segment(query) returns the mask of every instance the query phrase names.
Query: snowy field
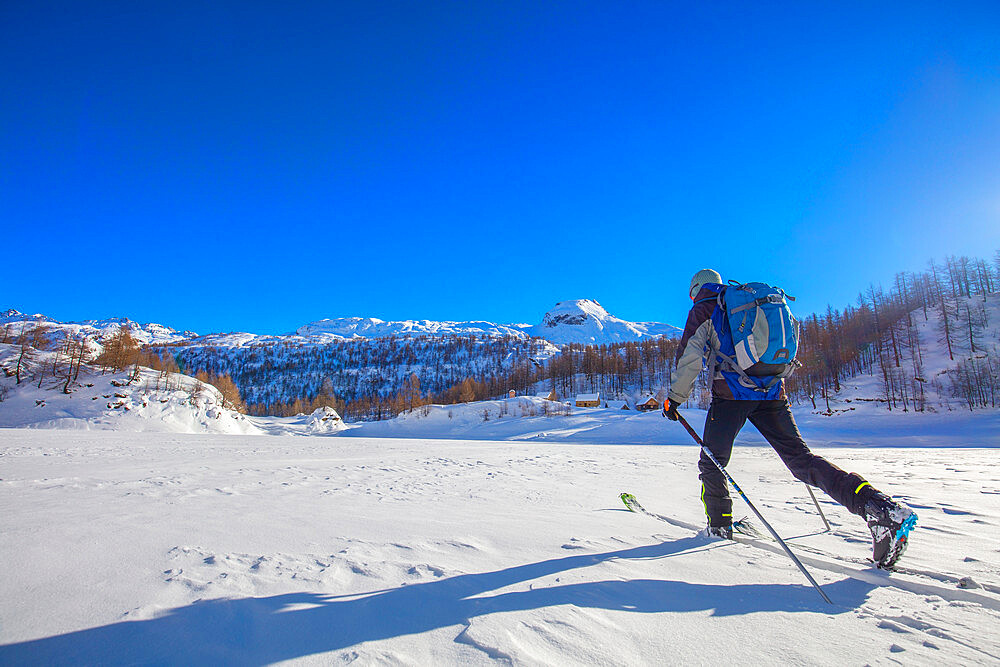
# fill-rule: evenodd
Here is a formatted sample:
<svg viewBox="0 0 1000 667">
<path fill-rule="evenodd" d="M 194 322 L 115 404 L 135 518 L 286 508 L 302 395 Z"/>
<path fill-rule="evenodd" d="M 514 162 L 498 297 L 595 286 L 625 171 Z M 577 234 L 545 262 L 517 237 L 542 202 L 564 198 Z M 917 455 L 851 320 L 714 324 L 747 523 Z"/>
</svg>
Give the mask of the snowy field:
<svg viewBox="0 0 1000 667">
<path fill-rule="evenodd" d="M 611 408 L 567 408 L 569 415 L 540 416 L 546 400 L 528 397 L 454 405 L 431 406 L 401 415 L 395 419 L 351 425 L 339 433 L 340 437 L 383 437 L 439 439 L 501 440 L 588 444 L 610 444 L 688 445 L 692 441 L 682 428 L 667 421 L 658 410 L 642 413 Z M 981 411 L 956 410 L 936 413 L 888 412 L 870 404 L 861 404 L 853 411 L 828 416 L 817 414 L 806 405 L 793 406 L 796 421 L 806 441 L 812 446 L 883 447 L 1000 447 L 1000 411 Z M 247 418 L 262 431 L 277 435 L 302 431 L 289 419 Z M 736 440 L 741 444 L 765 444 L 756 430 L 749 423 Z M 692 426 L 702 433 L 706 411 L 690 409 L 682 411 Z"/>
<path fill-rule="evenodd" d="M 828 606 L 775 545 L 708 541 L 686 526 L 702 524 L 693 447 L 474 440 L 378 439 L 353 430 L 334 438 L 0 429 L 0 664 L 262 664 L 290 660 L 312 664 L 577 664 L 650 665 L 730 662 L 784 664 L 998 664 L 1000 653 L 1000 480 L 996 449 L 904 447 L 818 447 L 818 451 L 915 507 L 921 519 L 899 573 L 887 574 L 864 564 L 870 543 L 862 521 L 824 500 L 834 531 L 826 534 L 802 484 L 794 482 L 768 447 L 738 447 L 730 471 L 798 553 L 835 603 Z M 627 512 L 617 497 L 626 490 L 670 522 Z M 996 421 L 979 425 L 983 443 Z"/>
</svg>

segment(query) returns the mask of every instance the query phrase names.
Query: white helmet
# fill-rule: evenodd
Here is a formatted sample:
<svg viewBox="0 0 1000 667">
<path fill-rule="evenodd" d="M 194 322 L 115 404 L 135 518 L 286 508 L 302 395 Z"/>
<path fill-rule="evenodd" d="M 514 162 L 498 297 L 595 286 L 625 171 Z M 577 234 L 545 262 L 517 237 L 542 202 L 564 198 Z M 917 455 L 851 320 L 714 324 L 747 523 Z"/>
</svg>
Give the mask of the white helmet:
<svg viewBox="0 0 1000 667">
<path fill-rule="evenodd" d="M 689 297 L 693 300 L 704 284 L 709 283 L 716 283 L 721 284 L 722 280 L 721 276 L 717 271 L 710 269 L 702 269 L 695 274 L 691 281 L 689 291 Z"/>
</svg>

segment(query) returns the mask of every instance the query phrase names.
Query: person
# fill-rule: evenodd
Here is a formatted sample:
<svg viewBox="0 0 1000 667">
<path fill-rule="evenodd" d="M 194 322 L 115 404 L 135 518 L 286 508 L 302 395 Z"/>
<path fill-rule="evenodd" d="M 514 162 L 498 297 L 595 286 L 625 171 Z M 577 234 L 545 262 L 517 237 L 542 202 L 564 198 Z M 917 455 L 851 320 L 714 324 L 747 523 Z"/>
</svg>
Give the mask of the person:
<svg viewBox="0 0 1000 667">
<path fill-rule="evenodd" d="M 881 567 L 891 567 L 905 550 L 909 530 L 915 525 L 916 516 L 910 508 L 879 491 L 857 473 L 849 473 L 810 451 L 797 428 L 784 389 L 784 373 L 778 375 L 774 366 L 764 367 L 762 373 L 754 373 L 752 368 L 742 372 L 732 364 L 735 353 L 728 321 L 722 306 L 726 288 L 718 271 L 703 269 L 695 274 L 690 283 L 689 294 L 694 303 L 689 313 L 677 353 L 677 360 L 663 414 L 675 422 L 678 418 L 678 408 L 687 401 L 695 380 L 706 361 L 711 375 L 712 398 L 706 419 L 703 438 L 704 444 L 724 467 L 729 463 L 735 438 L 746 422 L 750 421 L 775 450 L 785 465 L 796 478 L 813 487 L 818 487 L 851 512 L 865 519 L 873 535 L 873 560 Z M 703 451 L 698 464 L 702 498 L 708 522 L 706 533 L 711 536 L 733 539 L 732 501 L 725 477 Z"/>
</svg>

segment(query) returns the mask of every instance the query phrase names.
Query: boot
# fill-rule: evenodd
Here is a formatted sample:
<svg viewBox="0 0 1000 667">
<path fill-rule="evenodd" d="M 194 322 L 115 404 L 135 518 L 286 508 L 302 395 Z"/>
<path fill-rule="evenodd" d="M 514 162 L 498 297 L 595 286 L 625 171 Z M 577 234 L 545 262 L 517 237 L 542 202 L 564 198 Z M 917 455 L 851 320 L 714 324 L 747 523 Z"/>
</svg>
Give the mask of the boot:
<svg viewBox="0 0 1000 667">
<path fill-rule="evenodd" d="M 878 567 L 884 569 L 891 569 L 903 554 L 908 542 L 908 534 L 916 526 L 917 516 L 906 504 L 897 502 L 880 492 L 874 492 L 865 505 L 864 514 L 873 539 L 873 559 Z"/>
<path fill-rule="evenodd" d="M 704 532 L 705 535 L 709 537 L 714 537 L 731 540 L 733 539 L 733 529 L 731 525 L 726 526 L 707 526 Z"/>
</svg>

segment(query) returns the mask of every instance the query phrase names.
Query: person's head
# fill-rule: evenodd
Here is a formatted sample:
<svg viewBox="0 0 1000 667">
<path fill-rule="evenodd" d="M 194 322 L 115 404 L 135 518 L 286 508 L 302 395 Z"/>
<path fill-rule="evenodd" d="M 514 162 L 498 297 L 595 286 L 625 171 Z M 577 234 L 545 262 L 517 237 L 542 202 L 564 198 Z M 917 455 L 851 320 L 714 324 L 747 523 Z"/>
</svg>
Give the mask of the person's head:
<svg viewBox="0 0 1000 667">
<path fill-rule="evenodd" d="M 721 284 L 722 280 L 721 275 L 713 269 L 702 269 L 695 274 L 691 281 L 689 291 L 689 296 L 693 301 L 704 284 L 709 283 L 716 283 Z"/>
</svg>

